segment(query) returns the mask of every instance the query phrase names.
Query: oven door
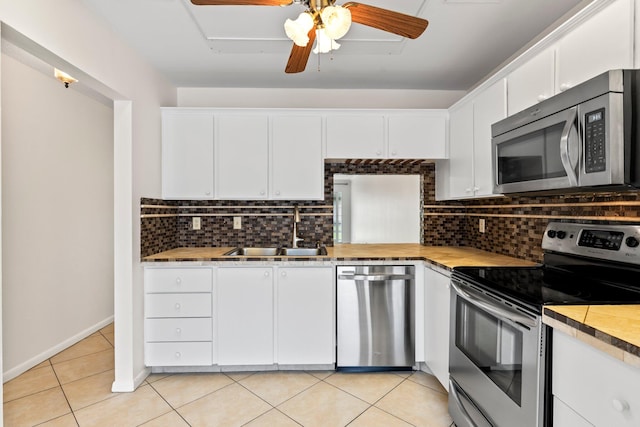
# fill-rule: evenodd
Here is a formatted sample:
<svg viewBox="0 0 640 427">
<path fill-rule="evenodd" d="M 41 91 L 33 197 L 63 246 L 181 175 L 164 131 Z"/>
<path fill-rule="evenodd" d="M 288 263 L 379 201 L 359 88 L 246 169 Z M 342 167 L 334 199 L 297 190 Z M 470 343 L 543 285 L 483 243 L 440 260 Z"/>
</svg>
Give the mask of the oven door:
<svg viewBox="0 0 640 427">
<path fill-rule="evenodd" d="M 544 397 L 544 329 L 541 324 L 541 317 L 493 296 L 489 292 L 468 284 L 454 276 L 452 280 L 450 362 L 451 389 L 449 403 L 450 413 L 457 425 L 481 426 L 485 425 L 500 426 L 541 427 L 543 423 Z"/>
<path fill-rule="evenodd" d="M 494 193 L 532 192 L 545 190 L 577 187 L 580 155 L 580 147 L 578 117 L 578 107 L 572 107 L 494 137 L 492 141 L 492 155 L 494 178 Z"/>
</svg>

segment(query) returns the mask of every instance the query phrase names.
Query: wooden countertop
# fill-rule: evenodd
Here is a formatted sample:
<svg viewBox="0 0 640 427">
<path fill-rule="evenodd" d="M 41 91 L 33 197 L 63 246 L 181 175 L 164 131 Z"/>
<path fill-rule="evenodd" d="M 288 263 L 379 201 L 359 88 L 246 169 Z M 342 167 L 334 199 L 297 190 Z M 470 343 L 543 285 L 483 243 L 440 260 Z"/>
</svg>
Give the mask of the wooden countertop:
<svg viewBox="0 0 640 427">
<path fill-rule="evenodd" d="M 234 248 L 228 247 L 194 248 L 177 248 L 142 258 L 142 262 L 193 261 L 236 261 L 240 260 L 251 261 L 278 260 L 314 260 L 333 261 L 368 260 L 427 261 L 449 269 L 458 266 L 533 266 L 535 263 L 512 257 L 492 253 L 469 247 L 453 247 L 425 246 L 418 244 L 339 244 L 332 247 L 327 247 L 327 256 L 305 257 L 298 257 L 272 256 L 266 257 L 226 256 L 222 254 Z"/>
<path fill-rule="evenodd" d="M 640 368 L 640 305 L 579 305 L 575 306 L 545 306 L 543 313 L 543 322 L 550 326 L 585 342 L 618 359 L 631 364 Z"/>
</svg>

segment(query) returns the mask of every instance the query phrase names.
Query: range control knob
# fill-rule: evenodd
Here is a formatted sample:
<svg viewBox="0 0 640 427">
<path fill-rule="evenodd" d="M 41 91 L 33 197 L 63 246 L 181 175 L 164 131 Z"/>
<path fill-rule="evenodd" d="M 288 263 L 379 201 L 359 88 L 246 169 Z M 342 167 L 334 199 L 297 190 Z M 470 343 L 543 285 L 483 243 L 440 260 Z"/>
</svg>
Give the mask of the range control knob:
<svg viewBox="0 0 640 427">
<path fill-rule="evenodd" d="M 556 236 L 556 231 L 554 230 L 548 230 L 547 232 L 547 236 L 550 238 L 555 238 Z"/>
<path fill-rule="evenodd" d="M 566 236 L 566 232 L 564 231 L 558 231 L 556 234 L 558 239 L 564 239 Z"/>
<path fill-rule="evenodd" d="M 631 237 L 633 236 L 626 238 L 625 242 L 628 247 L 634 248 L 639 246 L 640 245 L 640 241 L 635 237 Z"/>
</svg>

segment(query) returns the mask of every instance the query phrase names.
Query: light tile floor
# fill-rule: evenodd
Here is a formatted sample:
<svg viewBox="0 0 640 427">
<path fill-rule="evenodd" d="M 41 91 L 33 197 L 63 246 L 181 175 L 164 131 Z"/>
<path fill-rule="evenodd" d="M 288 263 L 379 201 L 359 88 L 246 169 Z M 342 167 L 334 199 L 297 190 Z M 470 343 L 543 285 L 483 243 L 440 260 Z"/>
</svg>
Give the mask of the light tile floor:
<svg viewBox="0 0 640 427">
<path fill-rule="evenodd" d="M 171 427 L 186 426 L 284 426 L 319 426 L 384 427 L 411 426 L 449 427 L 452 423 L 447 411 L 447 394 L 435 378 L 422 372 L 366 373 L 312 372 L 308 371 L 282 372 L 151 375 L 134 393 L 110 393 L 114 374 L 113 325 L 110 325 L 14 379 L 4 384 L 4 427 L 37 426 L 119 426 Z"/>
</svg>

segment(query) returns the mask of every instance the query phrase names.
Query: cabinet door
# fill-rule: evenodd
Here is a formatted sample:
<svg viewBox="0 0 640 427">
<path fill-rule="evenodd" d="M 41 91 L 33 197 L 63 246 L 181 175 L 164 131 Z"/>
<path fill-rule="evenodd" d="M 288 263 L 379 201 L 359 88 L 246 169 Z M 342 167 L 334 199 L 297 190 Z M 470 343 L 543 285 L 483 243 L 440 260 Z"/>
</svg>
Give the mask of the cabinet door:
<svg viewBox="0 0 640 427">
<path fill-rule="evenodd" d="M 277 281 L 277 363 L 284 365 L 307 364 L 335 364 L 334 323 L 335 315 L 334 304 L 333 267 L 294 267 L 279 269 Z"/>
<path fill-rule="evenodd" d="M 633 68 L 633 0 L 616 0 L 604 9 L 571 31 L 558 42 L 557 65 L 557 88 L 562 91 L 574 86 L 608 70 L 622 68 Z"/>
<path fill-rule="evenodd" d="M 514 114 L 554 95 L 555 91 L 555 48 L 552 47 L 545 50 L 529 60 L 507 76 L 507 97 L 508 115 Z"/>
<path fill-rule="evenodd" d="M 219 365 L 270 365 L 274 363 L 273 304 L 273 289 L 272 268 L 252 267 L 220 267 L 218 271 L 218 278 L 217 285 L 218 361 Z"/>
<path fill-rule="evenodd" d="M 506 117 L 506 83 L 505 79 L 501 79 L 478 95 L 474 102 L 474 146 L 473 150 L 474 192 L 474 196 L 484 196 L 493 194 L 493 178 L 492 157 L 491 134 L 491 125 L 496 122 Z"/>
<path fill-rule="evenodd" d="M 218 199 L 267 199 L 268 185 L 268 117 L 264 115 L 245 115 L 239 116 L 221 115 L 216 118 L 215 146 L 216 150 L 216 195 Z"/>
<path fill-rule="evenodd" d="M 553 425 L 563 427 L 561 426 L 576 427 L 593 427 L 593 425 L 587 421 L 556 397 L 553 398 Z"/>
<path fill-rule="evenodd" d="M 410 159 L 442 159 L 446 158 L 446 118 L 444 113 L 441 117 L 425 115 L 408 115 L 390 116 L 388 119 L 388 140 L 389 152 L 388 154 L 390 158 Z"/>
<path fill-rule="evenodd" d="M 322 120 L 320 116 L 275 116 L 272 120 L 272 134 L 271 147 L 272 151 L 271 164 L 271 185 L 270 198 L 274 199 L 297 200 L 307 200 L 311 199 L 322 200 L 324 196 L 324 163 L 322 153 Z"/>
<path fill-rule="evenodd" d="M 424 341 L 425 345 L 425 362 L 429 368 L 440 382 L 446 390 L 448 389 L 449 373 L 449 335 L 450 293 L 449 284 L 450 278 L 428 267 L 425 267 L 425 295 L 424 299 L 425 337 Z"/>
<path fill-rule="evenodd" d="M 449 151 L 449 166 L 448 170 L 449 188 L 449 192 L 448 196 L 451 198 L 470 197 L 473 195 L 473 140 L 474 134 L 473 118 L 474 114 L 473 103 L 470 102 L 457 109 L 450 112 L 449 125 L 450 130 Z"/>
<path fill-rule="evenodd" d="M 384 117 L 380 115 L 342 115 L 338 116 L 329 116 L 326 120 L 326 157 L 332 159 L 338 159 L 361 158 L 365 159 L 374 158 L 383 158 L 386 154 L 384 148 Z"/>
<path fill-rule="evenodd" d="M 214 154 L 213 143 L 214 121 L 212 112 L 188 110 L 179 111 L 165 110 L 162 113 L 162 193 L 164 199 L 210 199 L 214 197 Z"/>
</svg>

